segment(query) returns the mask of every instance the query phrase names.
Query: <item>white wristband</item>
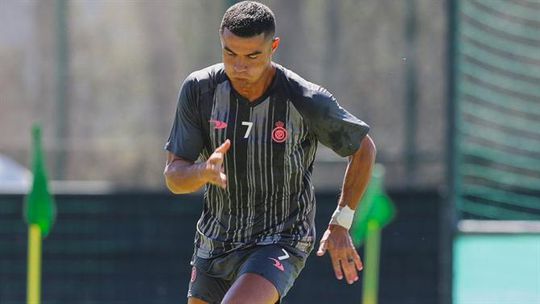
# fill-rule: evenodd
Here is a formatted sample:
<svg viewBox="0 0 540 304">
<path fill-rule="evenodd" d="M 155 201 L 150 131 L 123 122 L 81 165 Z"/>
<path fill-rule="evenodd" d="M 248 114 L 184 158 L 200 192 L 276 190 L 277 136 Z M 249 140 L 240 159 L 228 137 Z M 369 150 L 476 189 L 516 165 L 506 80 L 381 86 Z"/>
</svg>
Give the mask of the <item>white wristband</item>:
<svg viewBox="0 0 540 304">
<path fill-rule="evenodd" d="M 330 224 L 337 225 L 341 226 L 347 229 L 351 228 L 354 217 L 354 210 L 347 206 L 344 207 L 338 206 L 331 218 Z"/>
</svg>

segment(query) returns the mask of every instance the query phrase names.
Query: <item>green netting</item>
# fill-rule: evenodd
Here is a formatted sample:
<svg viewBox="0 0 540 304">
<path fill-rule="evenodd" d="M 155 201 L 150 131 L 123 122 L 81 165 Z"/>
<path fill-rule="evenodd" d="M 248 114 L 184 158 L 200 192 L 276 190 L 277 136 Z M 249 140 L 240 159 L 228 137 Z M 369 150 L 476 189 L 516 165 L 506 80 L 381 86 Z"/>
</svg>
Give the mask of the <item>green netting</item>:
<svg viewBox="0 0 540 304">
<path fill-rule="evenodd" d="M 510 171 L 504 168 L 495 168 L 494 166 L 498 165 L 497 163 L 489 162 L 490 165 L 482 164 L 474 164 L 474 159 L 468 162 L 470 163 L 462 164 L 461 169 L 462 175 L 465 177 L 473 177 L 477 180 L 480 179 L 500 184 L 506 185 L 510 188 L 537 189 L 540 189 L 540 178 Z M 466 190 L 466 187 L 462 188 Z"/>
<path fill-rule="evenodd" d="M 525 92 L 530 95 L 537 99 L 540 98 L 540 87 L 538 84 L 534 84 L 521 81 L 517 79 L 509 77 L 506 75 L 485 69 L 484 67 L 478 64 L 470 63 L 464 63 L 460 68 L 465 75 L 469 75 L 473 77 L 482 79 L 488 83 L 503 88 L 514 91 L 521 92 Z M 535 105 L 536 108 L 540 105 Z"/>
<path fill-rule="evenodd" d="M 516 4 L 510 2 L 506 3 L 491 4 L 483 6 L 479 5 L 479 1 L 469 0 L 461 0 L 461 18 L 466 17 L 466 21 L 470 24 L 483 25 L 483 28 L 489 28 L 490 34 L 495 35 L 501 33 L 507 34 L 511 38 L 522 38 L 540 41 L 540 33 L 537 27 L 527 24 L 524 22 L 519 22 L 506 13 L 505 14 L 505 9 L 516 6 Z M 505 7 L 500 14 L 493 14 L 493 10 L 488 9 L 494 7 Z M 530 8 L 529 10 L 534 14 L 536 14 L 536 18 L 538 21 L 538 9 Z"/>
<path fill-rule="evenodd" d="M 454 125 L 456 137 L 454 155 L 457 206 L 463 218 L 514 220 L 540 220 L 540 5 L 531 5 L 524 0 L 505 1 L 501 0 L 459 0 L 456 12 L 455 61 L 455 103 L 456 109 Z"/>
<path fill-rule="evenodd" d="M 515 76 L 530 77 L 534 79 L 534 81 L 540 81 L 540 79 L 537 78 L 540 72 L 540 66 L 536 66 L 521 62 L 517 62 L 499 54 L 494 54 L 484 50 L 481 46 L 477 46 L 477 44 L 470 43 L 462 46 L 462 52 L 466 57 L 481 63 L 487 67 L 499 69 L 501 71 L 506 72 L 515 73 Z"/>
<path fill-rule="evenodd" d="M 537 201 L 529 196 L 525 195 L 518 194 L 501 190 L 493 189 L 493 187 L 477 185 L 471 185 L 465 187 L 466 192 L 470 195 L 474 195 L 480 197 L 491 200 L 498 203 L 503 204 L 510 206 L 514 206 L 517 205 L 521 207 L 540 210 L 540 206 Z"/>
<path fill-rule="evenodd" d="M 464 217 L 471 218 L 481 219 L 496 220 L 504 219 L 505 220 L 540 220 L 540 216 L 539 216 L 533 212 L 525 211 L 516 211 L 516 209 L 508 206 L 500 206 L 484 202 L 479 202 L 475 199 L 462 199 L 462 204 L 461 211 L 464 215 Z"/>
<path fill-rule="evenodd" d="M 534 101 L 525 100 L 518 98 L 513 97 L 512 103 L 507 103 L 508 95 L 492 90 L 483 87 L 469 82 L 467 82 L 462 84 L 461 93 L 465 95 L 464 97 L 476 98 L 480 100 L 486 104 L 491 104 L 495 106 L 503 107 L 508 111 L 516 111 L 532 115 L 536 115 L 540 116 L 540 107 L 537 107 Z M 540 73 L 540 70 L 537 72 Z"/>
<path fill-rule="evenodd" d="M 500 111 L 494 110 L 484 104 L 478 104 L 470 102 L 467 102 L 463 104 L 462 110 L 469 115 L 483 119 L 487 117 L 492 120 L 499 122 L 499 125 L 515 130 L 518 132 L 524 132 L 535 133 L 535 130 L 540 130 L 540 120 L 533 118 L 524 117 L 523 115 L 515 114 L 511 112 L 505 111 Z"/>
<path fill-rule="evenodd" d="M 484 9 L 503 14 L 515 20 L 520 20 L 534 22 L 540 22 L 540 18 L 538 16 L 537 11 L 529 9 L 529 8 L 519 5 L 519 2 L 512 5 L 507 5 L 508 0 L 477 0 L 476 4 Z"/>
<path fill-rule="evenodd" d="M 510 150 L 517 155 L 521 155 L 524 153 L 534 155 L 540 156 L 540 144 L 524 136 L 515 135 L 508 130 L 501 130 L 494 127 L 489 128 L 479 124 L 471 123 L 465 121 L 460 124 L 458 130 L 460 133 L 460 150 L 464 149 L 464 140 L 475 139 L 497 146 L 498 148 Z"/>
<path fill-rule="evenodd" d="M 517 168 L 521 170 L 526 170 L 530 169 L 530 164 L 536 161 L 536 158 L 526 155 L 522 155 L 507 151 L 494 149 L 486 149 L 485 145 L 475 142 L 471 142 L 464 145 L 462 149 L 463 153 L 471 156 L 484 159 L 488 161 L 497 162 L 503 165 L 511 166 Z"/>
</svg>

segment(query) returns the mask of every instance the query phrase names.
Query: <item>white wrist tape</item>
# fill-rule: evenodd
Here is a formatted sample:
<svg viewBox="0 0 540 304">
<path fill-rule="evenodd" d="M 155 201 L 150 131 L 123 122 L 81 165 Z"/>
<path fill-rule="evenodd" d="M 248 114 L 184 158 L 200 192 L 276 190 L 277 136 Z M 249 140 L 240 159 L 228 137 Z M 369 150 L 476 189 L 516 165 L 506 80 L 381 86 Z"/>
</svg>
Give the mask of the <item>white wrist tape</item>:
<svg viewBox="0 0 540 304">
<path fill-rule="evenodd" d="M 354 218 L 354 210 L 347 206 L 344 207 L 338 206 L 331 218 L 330 224 L 337 225 L 341 226 L 349 230 L 351 226 Z"/>
</svg>

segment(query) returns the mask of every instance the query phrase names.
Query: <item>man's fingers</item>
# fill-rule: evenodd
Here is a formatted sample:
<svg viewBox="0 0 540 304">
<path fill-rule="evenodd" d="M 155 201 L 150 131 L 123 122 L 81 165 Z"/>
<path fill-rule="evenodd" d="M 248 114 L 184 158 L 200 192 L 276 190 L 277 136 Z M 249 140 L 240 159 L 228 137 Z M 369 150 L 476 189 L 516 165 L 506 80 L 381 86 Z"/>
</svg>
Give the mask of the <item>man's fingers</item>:
<svg viewBox="0 0 540 304">
<path fill-rule="evenodd" d="M 331 259 L 333 268 L 337 279 L 342 280 L 345 276 L 347 283 L 352 284 L 358 280 L 358 273 L 363 267 L 361 259 L 353 245 L 347 230 L 340 230 L 336 229 L 332 230 L 328 229 L 321 239 L 321 243 L 317 255 L 322 256 L 328 249 Z"/>
<path fill-rule="evenodd" d="M 334 257 L 332 259 L 332 267 L 334 268 L 334 272 L 336 275 L 336 279 L 341 280 L 343 280 L 343 272 L 341 269 L 341 265 L 338 258 Z"/>
<path fill-rule="evenodd" d="M 317 253 L 318 256 L 323 256 L 327 250 L 329 246 L 329 243 L 328 238 L 331 232 L 330 230 L 326 230 L 322 237 L 320 241 L 320 245 L 318 250 Z"/>
<path fill-rule="evenodd" d="M 338 280 L 342 280 L 343 278 L 343 273 L 341 269 L 340 260 L 340 259 L 336 257 L 331 255 L 332 264 L 335 274 L 335 275 Z"/>
<path fill-rule="evenodd" d="M 354 258 L 351 257 L 347 255 L 341 260 L 342 268 L 348 283 L 351 284 L 358 280 L 358 277 L 357 272 L 355 267 Z"/>
<path fill-rule="evenodd" d="M 227 177 L 224 173 L 220 173 L 220 186 L 224 189 L 226 189 L 227 181 Z"/>
<path fill-rule="evenodd" d="M 358 271 L 361 271 L 363 268 L 363 264 L 359 255 L 356 252 L 354 259 L 354 263 Z"/>
<path fill-rule="evenodd" d="M 218 175 L 214 175 L 208 182 L 216 186 L 226 189 L 227 182 L 227 178 L 225 174 L 221 173 Z"/>
<path fill-rule="evenodd" d="M 231 145 L 231 143 L 229 139 L 227 139 L 222 145 L 217 148 L 214 152 L 223 153 L 223 154 L 227 153 Z"/>
<path fill-rule="evenodd" d="M 359 256 L 357 252 L 354 248 L 343 248 L 340 254 L 342 267 L 343 271 L 348 283 L 352 284 L 358 280 L 358 273 L 362 268 L 362 263 Z"/>
<path fill-rule="evenodd" d="M 323 256 L 325 253 L 327 249 L 327 241 L 325 240 L 321 240 L 321 242 L 318 250 L 317 253 L 318 256 Z"/>
</svg>

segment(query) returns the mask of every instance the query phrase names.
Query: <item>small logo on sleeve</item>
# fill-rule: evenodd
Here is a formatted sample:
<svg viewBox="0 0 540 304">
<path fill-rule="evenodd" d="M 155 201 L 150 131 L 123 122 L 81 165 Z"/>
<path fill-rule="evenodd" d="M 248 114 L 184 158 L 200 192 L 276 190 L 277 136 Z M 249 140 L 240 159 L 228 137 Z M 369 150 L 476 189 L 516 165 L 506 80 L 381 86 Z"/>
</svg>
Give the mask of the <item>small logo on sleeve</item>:
<svg viewBox="0 0 540 304">
<path fill-rule="evenodd" d="M 209 120 L 209 122 L 214 124 L 214 129 L 223 129 L 227 127 L 227 123 L 222 121 L 216 120 Z"/>
<path fill-rule="evenodd" d="M 287 131 L 284 127 L 284 123 L 281 121 L 279 121 L 275 123 L 275 127 L 272 132 L 272 138 L 274 142 L 278 143 L 282 143 L 286 140 L 288 136 L 288 132 Z"/>
</svg>

